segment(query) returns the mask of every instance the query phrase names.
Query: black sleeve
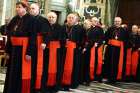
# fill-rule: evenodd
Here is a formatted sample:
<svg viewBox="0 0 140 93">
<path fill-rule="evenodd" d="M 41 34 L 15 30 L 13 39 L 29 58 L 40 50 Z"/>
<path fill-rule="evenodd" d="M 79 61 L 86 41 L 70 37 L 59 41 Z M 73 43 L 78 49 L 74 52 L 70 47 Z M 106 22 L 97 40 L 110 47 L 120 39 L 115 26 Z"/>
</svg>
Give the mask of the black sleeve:
<svg viewBox="0 0 140 93">
<path fill-rule="evenodd" d="M 102 28 L 99 28 L 98 34 L 99 36 L 98 37 L 98 41 L 97 39 L 98 46 L 102 45 L 105 38 L 104 32 Z"/>
<path fill-rule="evenodd" d="M 127 48 L 131 48 L 133 45 L 132 44 L 133 40 L 132 37 L 131 32 L 127 30 L 126 37 L 126 44 Z"/>
<path fill-rule="evenodd" d="M 62 26 L 60 32 L 60 43 L 61 47 L 64 47 L 66 43 L 66 36 L 67 34 L 65 30 L 65 26 Z"/>
<path fill-rule="evenodd" d="M 82 38 L 81 43 L 82 50 L 85 46 L 85 41 L 86 43 L 85 39 L 86 41 L 86 31 L 82 26 L 82 30 L 80 31 L 82 31 L 82 35 L 81 40 Z"/>
<path fill-rule="evenodd" d="M 10 39 L 10 34 L 9 36 L 8 34 L 7 39 L 5 50 L 6 53 L 11 54 L 12 48 L 11 50 L 12 46 Z"/>
<path fill-rule="evenodd" d="M 16 17 L 12 18 L 12 19 L 8 25 L 7 26 L 7 34 L 6 32 L 7 36 L 7 40 L 5 50 L 6 53 L 11 54 L 12 48 L 12 44 L 10 39 L 11 35 L 11 29 L 13 25 L 15 22 Z"/>
<path fill-rule="evenodd" d="M 110 33 L 111 35 L 110 31 L 111 33 L 111 28 L 110 29 L 109 27 L 105 33 L 105 38 L 104 36 L 105 42 L 105 44 L 108 44 L 108 40 L 110 39 Z"/>
<path fill-rule="evenodd" d="M 26 55 L 30 55 L 30 57 L 36 47 L 36 42 L 37 38 L 36 40 L 37 35 L 36 30 L 35 19 L 33 17 L 30 21 L 29 28 L 28 27 L 29 36 L 28 45 L 26 53 Z"/>
<path fill-rule="evenodd" d="M 43 38 L 43 43 L 48 44 L 49 40 L 49 33 L 51 29 L 50 30 L 50 25 L 47 19 L 44 19 L 42 22 L 41 27 L 41 31 Z"/>
</svg>

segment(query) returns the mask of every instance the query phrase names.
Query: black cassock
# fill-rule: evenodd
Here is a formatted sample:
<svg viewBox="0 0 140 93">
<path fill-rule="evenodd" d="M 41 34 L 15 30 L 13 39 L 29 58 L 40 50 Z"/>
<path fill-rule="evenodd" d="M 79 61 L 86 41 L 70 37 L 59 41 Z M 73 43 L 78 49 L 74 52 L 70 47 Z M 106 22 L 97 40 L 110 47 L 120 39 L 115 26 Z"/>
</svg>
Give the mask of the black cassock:
<svg viewBox="0 0 140 93">
<path fill-rule="evenodd" d="M 85 68 L 84 75 L 85 82 L 87 82 L 87 83 L 93 80 L 101 81 L 102 77 L 102 73 L 103 57 L 103 45 L 104 33 L 102 28 L 97 26 L 93 27 L 91 27 L 87 33 L 86 39 L 87 38 L 85 42 L 85 46 L 86 50 L 84 56 L 85 54 L 85 58 L 84 62 L 86 67 L 83 68 Z M 95 46 L 95 43 L 97 43 L 97 46 Z"/>
<path fill-rule="evenodd" d="M 127 31 L 123 28 L 122 27 L 118 27 L 118 28 L 114 26 L 113 26 L 109 28 L 105 34 L 106 42 L 108 46 L 106 47 L 105 56 L 105 60 L 104 64 L 105 68 L 104 71 L 105 69 L 105 77 L 107 77 L 110 83 L 113 83 L 117 81 L 115 80 L 122 80 L 123 68 L 123 67 L 125 64 L 125 62 L 124 62 L 126 59 L 126 49 L 125 47 L 128 40 L 126 39 L 130 39 L 128 37 L 128 31 Z"/>
<path fill-rule="evenodd" d="M 31 63 L 32 65 L 31 60 L 28 60 L 28 62 L 25 58 L 25 55 L 32 55 L 33 51 L 32 49 L 33 49 L 35 45 L 34 28 L 34 18 L 32 17 L 28 14 L 27 14 L 22 17 L 16 16 L 12 19 L 7 28 L 8 28 L 8 39 L 6 48 L 6 52 L 10 54 L 10 62 L 8 63 L 8 67 L 6 75 L 6 79 L 4 89 L 4 93 L 30 93 L 31 91 Z"/>
<path fill-rule="evenodd" d="M 66 25 L 64 25 L 63 28 L 64 34 L 65 32 L 66 46 L 65 44 L 66 49 L 65 53 L 64 66 L 62 80 L 62 85 L 66 90 L 70 88 L 70 87 L 73 88 L 77 88 L 79 84 L 80 80 L 79 82 L 80 78 L 79 80 L 80 76 L 80 68 L 82 53 L 81 55 L 83 41 L 84 37 L 84 33 L 85 35 L 83 27 L 80 25 L 74 25 L 70 27 L 69 27 Z"/>
<path fill-rule="evenodd" d="M 35 28 L 34 27 L 35 32 L 35 36 L 34 34 L 36 43 L 37 44 L 33 47 L 35 47 L 33 52 L 34 52 L 32 56 L 32 64 L 33 62 L 32 67 L 32 80 L 31 78 L 32 82 L 32 86 L 33 86 L 32 88 L 34 92 L 36 90 L 37 91 L 41 89 L 41 83 L 42 85 L 41 81 L 43 72 L 43 57 L 44 51 L 41 47 L 41 44 L 44 43 L 48 42 L 48 34 L 47 34 L 50 30 L 50 26 L 48 20 L 40 15 L 36 15 L 38 16 L 34 16 L 35 20 L 35 24 L 34 22 Z"/>
<path fill-rule="evenodd" d="M 63 54 L 62 51 L 63 51 L 62 47 L 64 47 L 64 44 L 61 43 L 65 43 L 63 38 L 64 38 L 64 36 L 62 30 L 62 26 L 58 24 L 52 24 L 54 25 L 50 25 L 50 30 L 47 34 L 48 38 L 47 39 L 46 45 L 47 43 L 47 47 L 44 51 L 44 59 L 43 68 L 42 83 L 42 87 L 41 91 L 44 93 L 46 91 L 52 92 L 57 91 L 60 87 L 62 72 L 63 66 L 63 62 L 62 58 Z"/>
</svg>

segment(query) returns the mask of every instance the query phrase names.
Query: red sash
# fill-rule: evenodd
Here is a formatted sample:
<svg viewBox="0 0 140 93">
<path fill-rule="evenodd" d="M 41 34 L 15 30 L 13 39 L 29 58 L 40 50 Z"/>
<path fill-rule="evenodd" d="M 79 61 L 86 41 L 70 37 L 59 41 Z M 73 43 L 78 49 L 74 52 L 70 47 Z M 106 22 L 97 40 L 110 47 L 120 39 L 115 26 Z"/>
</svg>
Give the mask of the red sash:
<svg viewBox="0 0 140 93">
<path fill-rule="evenodd" d="M 23 46 L 22 51 L 22 93 L 30 93 L 30 87 L 31 73 L 31 59 L 30 62 L 27 62 L 26 58 L 25 60 L 26 51 L 28 44 L 28 38 L 26 37 L 11 37 L 11 41 L 13 46 Z"/>
<path fill-rule="evenodd" d="M 75 43 L 71 41 L 67 41 L 66 45 L 67 49 L 65 62 L 64 66 L 64 70 L 62 80 L 62 84 L 66 85 L 70 85 L 71 83 L 71 79 L 73 66 L 74 54 L 74 50 L 76 47 L 76 43 Z"/>
<path fill-rule="evenodd" d="M 94 45 L 91 49 L 90 56 L 90 79 L 93 80 L 94 78 L 94 73 L 95 61 L 95 47 Z"/>
<path fill-rule="evenodd" d="M 60 42 L 58 41 L 51 41 L 49 44 L 49 62 L 48 71 L 48 75 L 47 86 L 52 86 L 56 85 L 56 81 L 57 67 L 57 49 L 60 48 Z"/>
<path fill-rule="evenodd" d="M 124 45 L 122 41 L 120 41 L 112 39 L 111 41 L 110 39 L 108 43 L 111 45 L 115 46 L 120 47 L 120 55 L 119 59 L 118 70 L 117 79 L 122 79 L 122 75 L 123 65 L 123 61 L 124 51 L 123 53 L 124 49 Z"/>
<path fill-rule="evenodd" d="M 137 69 L 139 56 L 139 51 L 133 51 L 132 54 L 132 75 L 136 77 Z"/>
<path fill-rule="evenodd" d="M 42 40 L 42 36 L 40 35 L 38 35 L 37 38 L 37 67 L 36 72 L 37 70 L 36 77 L 35 88 L 38 89 L 42 88 L 41 87 L 41 81 L 43 69 L 43 49 L 41 47 Z"/>
<path fill-rule="evenodd" d="M 102 71 L 103 59 L 103 45 L 101 45 L 98 49 L 98 62 L 96 74 L 99 75 L 101 75 Z"/>
<path fill-rule="evenodd" d="M 94 78 L 94 71 L 95 67 L 94 69 L 95 65 L 95 54 L 96 56 L 95 51 L 95 47 L 94 45 L 91 49 L 90 56 L 90 79 L 93 80 Z M 103 45 L 99 47 L 98 50 L 98 61 L 96 74 L 99 75 L 102 73 L 102 69 L 103 59 Z"/>
<path fill-rule="evenodd" d="M 126 62 L 126 76 L 130 76 L 131 74 L 131 64 L 132 66 L 131 61 L 132 63 L 131 58 L 132 48 L 128 48 L 130 49 L 127 49 L 127 53 Z"/>
</svg>

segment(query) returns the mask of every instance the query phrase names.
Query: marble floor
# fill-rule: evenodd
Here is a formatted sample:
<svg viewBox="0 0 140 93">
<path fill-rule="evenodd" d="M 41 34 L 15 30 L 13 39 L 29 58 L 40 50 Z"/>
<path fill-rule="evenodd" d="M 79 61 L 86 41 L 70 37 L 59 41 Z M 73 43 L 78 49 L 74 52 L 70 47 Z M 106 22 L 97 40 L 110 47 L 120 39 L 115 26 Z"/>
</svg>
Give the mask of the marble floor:
<svg viewBox="0 0 140 93">
<path fill-rule="evenodd" d="M 77 88 L 79 89 L 71 89 L 71 92 L 68 92 L 60 91 L 57 93 L 140 93 L 140 84 L 138 83 L 136 83 L 132 82 L 134 83 L 119 82 L 113 85 L 111 85 L 103 83 L 92 82 L 90 86 L 87 86 L 81 85 Z M 4 67 L 0 67 L 0 93 L 3 93 L 4 82 L 5 78 L 6 68 Z"/>
</svg>

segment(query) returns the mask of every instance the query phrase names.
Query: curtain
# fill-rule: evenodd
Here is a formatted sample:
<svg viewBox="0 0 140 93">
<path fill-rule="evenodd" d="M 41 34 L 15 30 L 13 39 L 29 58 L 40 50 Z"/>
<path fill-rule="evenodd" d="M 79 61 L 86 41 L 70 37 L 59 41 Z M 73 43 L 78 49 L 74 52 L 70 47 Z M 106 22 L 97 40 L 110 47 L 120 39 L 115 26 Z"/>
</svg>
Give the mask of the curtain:
<svg viewBox="0 0 140 93">
<path fill-rule="evenodd" d="M 119 1 L 121 0 L 107 0 L 106 3 L 106 7 L 105 20 L 105 24 L 110 26 L 111 24 L 112 26 L 115 16 L 117 16 L 119 4 L 120 2 Z"/>
</svg>

